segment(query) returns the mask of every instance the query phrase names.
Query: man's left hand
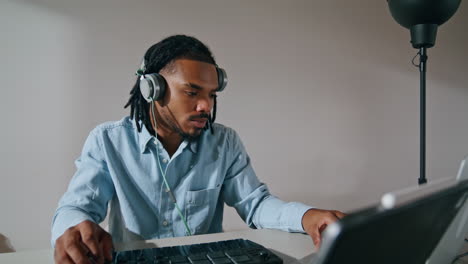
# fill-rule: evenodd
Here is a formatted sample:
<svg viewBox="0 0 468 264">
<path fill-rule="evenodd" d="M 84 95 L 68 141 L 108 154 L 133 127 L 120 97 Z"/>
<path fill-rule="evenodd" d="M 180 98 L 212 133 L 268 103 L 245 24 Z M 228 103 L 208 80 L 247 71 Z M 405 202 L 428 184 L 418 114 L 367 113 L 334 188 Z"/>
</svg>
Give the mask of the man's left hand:
<svg viewBox="0 0 468 264">
<path fill-rule="evenodd" d="M 345 216 L 345 214 L 339 211 L 333 210 L 310 209 L 303 215 L 302 220 L 302 225 L 305 231 L 311 236 L 314 243 L 317 249 L 320 247 L 321 241 L 321 234 L 324 229 L 329 225 Z"/>
</svg>

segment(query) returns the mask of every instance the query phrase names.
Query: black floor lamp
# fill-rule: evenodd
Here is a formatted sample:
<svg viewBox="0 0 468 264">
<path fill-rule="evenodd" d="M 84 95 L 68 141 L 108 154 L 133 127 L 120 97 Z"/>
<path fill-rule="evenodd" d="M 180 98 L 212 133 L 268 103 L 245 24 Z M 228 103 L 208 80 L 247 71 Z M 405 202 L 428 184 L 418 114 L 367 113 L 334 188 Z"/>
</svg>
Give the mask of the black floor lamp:
<svg viewBox="0 0 468 264">
<path fill-rule="evenodd" d="M 419 185 L 427 182 L 425 175 L 426 147 L 425 145 L 426 141 L 425 125 L 426 113 L 426 92 L 426 73 L 427 49 L 434 46 L 438 27 L 450 19 L 459 7 L 461 0 L 387 0 L 391 14 L 396 21 L 404 27 L 409 29 L 411 34 L 411 41 L 413 48 L 419 49 L 417 56 L 419 55 L 419 65 L 414 64 L 419 67 L 420 75 L 420 175 L 418 181 Z"/>
</svg>

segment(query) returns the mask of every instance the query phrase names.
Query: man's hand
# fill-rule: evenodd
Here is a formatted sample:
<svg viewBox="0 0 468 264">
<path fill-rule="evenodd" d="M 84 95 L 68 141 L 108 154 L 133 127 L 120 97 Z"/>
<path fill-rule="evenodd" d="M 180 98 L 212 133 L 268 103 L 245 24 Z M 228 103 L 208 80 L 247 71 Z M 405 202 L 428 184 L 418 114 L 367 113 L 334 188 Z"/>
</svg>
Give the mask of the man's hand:
<svg viewBox="0 0 468 264">
<path fill-rule="evenodd" d="M 66 230 L 65 233 L 56 240 L 54 255 L 55 263 L 104 263 L 104 259 L 111 261 L 112 259 L 112 250 L 113 246 L 111 236 L 98 225 L 90 221 L 83 221 L 81 223 Z M 93 261 L 90 260 L 91 257 Z"/>
<path fill-rule="evenodd" d="M 324 229 L 330 224 L 344 217 L 346 215 L 339 211 L 332 210 L 310 209 L 303 215 L 302 220 L 302 225 L 305 231 L 311 236 L 316 248 L 319 248 L 321 243 L 321 234 Z"/>
</svg>

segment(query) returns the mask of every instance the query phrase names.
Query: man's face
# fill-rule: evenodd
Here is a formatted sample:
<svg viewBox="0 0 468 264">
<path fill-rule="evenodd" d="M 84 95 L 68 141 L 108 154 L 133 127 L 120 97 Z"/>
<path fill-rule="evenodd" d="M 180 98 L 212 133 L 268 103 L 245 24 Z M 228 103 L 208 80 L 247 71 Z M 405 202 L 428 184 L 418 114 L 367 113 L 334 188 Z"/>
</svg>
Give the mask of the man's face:
<svg viewBox="0 0 468 264">
<path fill-rule="evenodd" d="M 184 138 L 193 139 L 199 136 L 208 121 L 208 117 L 214 104 L 214 100 L 218 86 L 217 73 L 214 65 L 208 63 L 185 59 L 177 59 L 166 70 L 160 71 L 166 80 L 168 85 L 164 98 L 156 104 L 158 115 L 159 126 L 163 128 L 179 134 Z"/>
</svg>

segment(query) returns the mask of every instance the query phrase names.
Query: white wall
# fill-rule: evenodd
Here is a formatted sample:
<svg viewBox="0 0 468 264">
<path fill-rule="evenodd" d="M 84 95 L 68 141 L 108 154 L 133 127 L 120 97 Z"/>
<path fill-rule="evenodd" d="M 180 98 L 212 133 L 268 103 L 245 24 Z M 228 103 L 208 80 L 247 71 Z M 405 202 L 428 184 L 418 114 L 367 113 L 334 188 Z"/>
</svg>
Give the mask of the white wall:
<svg viewBox="0 0 468 264">
<path fill-rule="evenodd" d="M 14 1 L 0 0 L 0 64 L 2 128 L 0 132 L 0 233 L 7 237 L 15 250 L 49 247 L 50 222 L 58 201 L 74 172 L 74 160 L 80 152 L 86 136 L 93 127 L 104 121 L 117 120 L 129 112 L 123 108 L 135 78 L 133 74 L 147 48 L 167 36 L 178 33 L 194 35 L 211 47 L 219 64 L 227 70 L 229 78 L 228 89 L 220 95 L 218 121 L 234 128 L 239 132 L 250 154 L 259 178 L 268 184 L 273 193 L 286 200 L 297 200 L 317 206 L 348 211 L 372 203 L 385 191 L 415 184 L 419 173 L 419 119 L 418 108 L 419 72 L 410 62 L 416 52 L 409 44 L 409 32 L 401 27 L 391 18 L 385 1 L 362 0 L 357 3 L 347 0 L 313 1 L 226 1 L 208 0 L 188 1 L 34 0 Z M 468 151 L 468 74 L 466 25 L 468 21 L 468 8 L 463 2 L 456 15 L 439 29 L 436 46 L 429 50 L 427 90 L 427 175 L 429 180 L 455 174 L 459 162 Z M 233 210 L 227 210 L 224 229 L 230 230 L 245 228 Z"/>
</svg>

